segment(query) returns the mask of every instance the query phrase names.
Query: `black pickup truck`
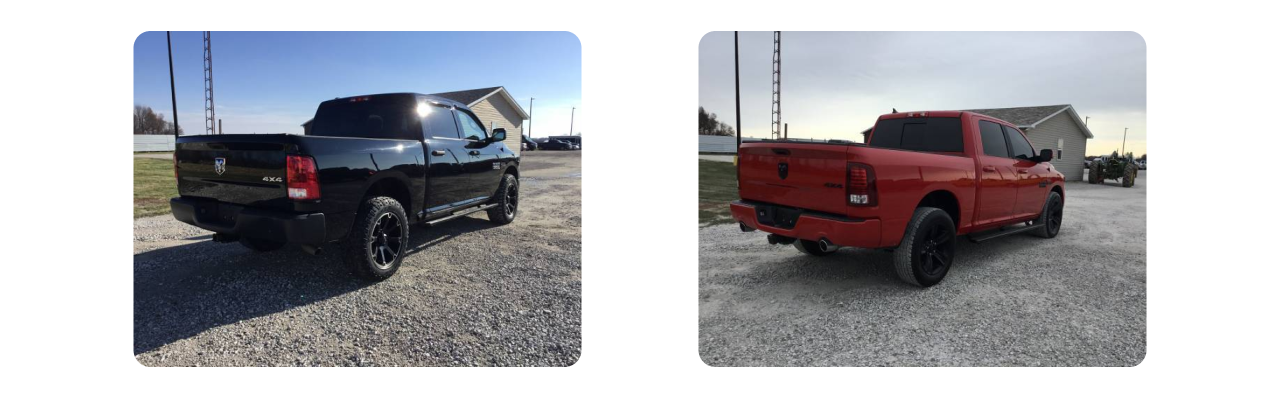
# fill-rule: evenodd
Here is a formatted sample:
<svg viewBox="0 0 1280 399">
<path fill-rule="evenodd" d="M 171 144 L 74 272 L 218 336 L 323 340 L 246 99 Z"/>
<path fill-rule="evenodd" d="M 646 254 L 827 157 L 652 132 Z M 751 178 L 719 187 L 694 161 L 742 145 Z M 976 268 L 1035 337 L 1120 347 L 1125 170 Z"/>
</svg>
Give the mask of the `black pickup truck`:
<svg viewBox="0 0 1280 399">
<path fill-rule="evenodd" d="M 214 242 L 238 242 L 256 251 L 274 250 L 293 242 L 314 255 L 327 244 L 338 244 L 345 262 L 360 276 L 376 280 L 386 279 L 397 271 L 409 246 L 409 223 L 431 225 L 479 211 L 487 211 L 489 220 L 500 225 L 514 221 L 518 207 L 519 157 L 504 145 L 506 130 L 499 128 L 489 133 L 466 104 L 428 95 L 405 93 L 340 98 L 320 103 L 307 135 L 275 134 L 237 134 L 178 137 L 173 163 L 180 196 L 170 200 L 175 219 L 214 232 Z"/>
</svg>

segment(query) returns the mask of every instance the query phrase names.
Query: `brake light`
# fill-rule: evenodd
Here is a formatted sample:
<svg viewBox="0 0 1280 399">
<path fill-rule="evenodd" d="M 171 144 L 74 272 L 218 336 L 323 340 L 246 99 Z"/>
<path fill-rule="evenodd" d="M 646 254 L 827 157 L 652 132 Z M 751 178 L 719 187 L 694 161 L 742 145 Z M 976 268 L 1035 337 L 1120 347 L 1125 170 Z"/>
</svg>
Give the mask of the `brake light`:
<svg viewBox="0 0 1280 399">
<path fill-rule="evenodd" d="M 286 168 L 287 176 L 287 194 L 290 199 L 301 201 L 306 200 L 318 200 L 320 197 L 320 192 L 318 180 L 318 172 L 314 159 L 308 156 L 288 155 Z"/>
<path fill-rule="evenodd" d="M 176 154 L 176 150 L 172 156 L 173 171 L 175 179 L 178 179 L 178 162 Z"/>
<path fill-rule="evenodd" d="M 870 165 L 855 163 L 848 163 L 846 187 L 847 200 L 849 205 L 858 206 L 876 206 L 877 200 L 874 172 Z"/>
</svg>

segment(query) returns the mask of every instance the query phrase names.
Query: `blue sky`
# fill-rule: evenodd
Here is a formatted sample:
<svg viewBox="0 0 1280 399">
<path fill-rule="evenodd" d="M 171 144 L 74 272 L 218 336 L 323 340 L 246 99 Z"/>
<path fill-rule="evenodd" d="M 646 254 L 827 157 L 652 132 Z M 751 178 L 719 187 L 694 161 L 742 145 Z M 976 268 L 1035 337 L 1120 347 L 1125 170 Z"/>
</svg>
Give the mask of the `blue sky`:
<svg viewBox="0 0 1280 399">
<path fill-rule="evenodd" d="M 574 34 L 563 32 L 212 32 L 214 99 L 218 118 L 223 120 L 223 133 L 301 133 L 300 124 L 312 117 L 319 102 L 337 97 L 388 92 L 410 92 L 433 93 L 504 85 L 527 112 L 530 98 L 535 96 L 533 134 L 538 137 L 568 133 L 571 107 L 578 107 L 577 115 L 581 117 L 581 45 Z M 204 133 L 202 41 L 201 32 L 172 32 L 173 51 L 179 121 L 186 135 Z M 134 103 L 149 106 L 167 116 L 172 114 L 165 32 L 145 32 L 136 39 L 134 51 Z M 580 117 L 573 127 L 582 132 Z"/>
</svg>

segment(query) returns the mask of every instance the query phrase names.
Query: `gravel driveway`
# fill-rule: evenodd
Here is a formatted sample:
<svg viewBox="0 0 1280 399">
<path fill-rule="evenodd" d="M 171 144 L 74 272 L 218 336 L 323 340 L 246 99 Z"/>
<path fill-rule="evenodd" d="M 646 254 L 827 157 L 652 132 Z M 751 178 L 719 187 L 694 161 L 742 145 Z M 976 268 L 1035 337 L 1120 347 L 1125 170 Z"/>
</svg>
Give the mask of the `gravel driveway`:
<svg viewBox="0 0 1280 399">
<path fill-rule="evenodd" d="M 943 282 L 926 290 L 907 285 L 896 278 L 890 251 L 845 248 L 825 259 L 803 255 L 791 246 L 770 246 L 761 232 L 741 233 L 736 225 L 726 224 L 700 229 L 700 354 L 705 363 L 715 366 L 1133 366 L 1143 361 L 1146 345 L 1146 189 L 1144 171 L 1133 188 L 1122 188 L 1114 181 L 1105 186 L 1068 182 L 1063 227 L 1054 240 L 1019 234 L 977 244 L 959 240 L 956 263 Z"/>
<path fill-rule="evenodd" d="M 140 364 L 152 366 L 571 366 L 580 355 L 581 273 L 581 152 L 528 152 L 522 163 L 521 207 L 515 223 L 499 227 L 491 224 L 482 212 L 433 227 L 414 226 L 410 234 L 413 247 L 395 277 L 378 284 L 363 283 L 348 273 L 333 250 L 319 256 L 307 255 L 294 245 L 272 253 L 254 253 L 238 244 L 214 244 L 209 233 L 164 216 L 136 219 L 134 229 L 134 352 Z"/>
</svg>

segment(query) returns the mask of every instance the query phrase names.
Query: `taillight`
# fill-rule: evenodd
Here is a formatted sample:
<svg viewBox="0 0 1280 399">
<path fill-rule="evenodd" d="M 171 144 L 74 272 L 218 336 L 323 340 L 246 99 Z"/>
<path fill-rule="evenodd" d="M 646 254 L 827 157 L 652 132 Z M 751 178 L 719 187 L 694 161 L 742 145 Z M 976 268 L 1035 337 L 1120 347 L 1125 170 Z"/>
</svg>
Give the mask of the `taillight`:
<svg viewBox="0 0 1280 399">
<path fill-rule="evenodd" d="M 178 162 L 176 154 L 176 150 L 172 156 L 173 171 L 175 179 L 178 179 Z"/>
<path fill-rule="evenodd" d="M 877 201 L 874 172 L 870 165 L 855 163 L 849 163 L 848 168 L 846 184 L 846 192 L 848 204 L 855 206 L 875 206 Z"/>
<path fill-rule="evenodd" d="M 314 159 L 307 156 L 287 155 L 287 194 L 290 199 L 302 201 L 305 200 L 316 200 L 320 198 L 320 194 L 317 169 Z"/>
</svg>

